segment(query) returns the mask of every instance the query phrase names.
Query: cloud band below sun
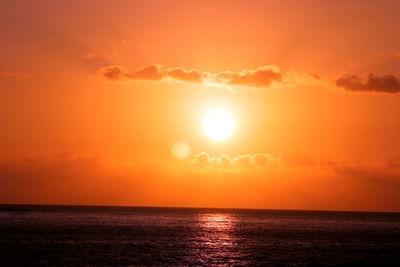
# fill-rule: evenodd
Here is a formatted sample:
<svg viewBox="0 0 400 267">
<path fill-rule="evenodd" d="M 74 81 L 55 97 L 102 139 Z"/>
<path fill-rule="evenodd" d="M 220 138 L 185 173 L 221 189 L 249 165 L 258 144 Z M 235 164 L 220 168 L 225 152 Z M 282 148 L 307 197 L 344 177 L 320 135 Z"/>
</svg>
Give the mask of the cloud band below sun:
<svg viewBox="0 0 400 267">
<path fill-rule="evenodd" d="M 310 166 L 316 164 L 313 158 L 308 154 L 298 150 L 284 153 L 277 157 L 267 153 L 249 154 L 243 154 L 232 157 L 225 154 L 221 154 L 215 157 L 210 156 L 207 152 L 202 152 L 194 156 L 194 159 L 190 161 L 191 163 L 199 166 L 203 168 L 205 167 L 218 168 L 218 169 L 225 168 L 236 170 L 237 168 L 242 169 L 246 169 L 259 168 L 277 165 L 287 165 Z"/>
</svg>

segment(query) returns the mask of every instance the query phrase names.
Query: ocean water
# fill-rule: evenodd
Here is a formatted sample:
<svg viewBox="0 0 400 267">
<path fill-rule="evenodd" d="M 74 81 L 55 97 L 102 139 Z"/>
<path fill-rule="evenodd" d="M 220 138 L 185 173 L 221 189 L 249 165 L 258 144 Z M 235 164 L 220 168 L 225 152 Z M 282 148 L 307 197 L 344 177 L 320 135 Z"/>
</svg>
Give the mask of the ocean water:
<svg viewBox="0 0 400 267">
<path fill-rule="evenodd" d="M 31 266 L 44 265 L 108 265 L 174 266 L 213 265 L 292 266 L 391 266 L 400 266 L 400 213 L 327 212 L 323 211 L 253 210 L 178 208 L 109 207 L 0 205 L 0 266 L 27 265 Z"/>
</svg>

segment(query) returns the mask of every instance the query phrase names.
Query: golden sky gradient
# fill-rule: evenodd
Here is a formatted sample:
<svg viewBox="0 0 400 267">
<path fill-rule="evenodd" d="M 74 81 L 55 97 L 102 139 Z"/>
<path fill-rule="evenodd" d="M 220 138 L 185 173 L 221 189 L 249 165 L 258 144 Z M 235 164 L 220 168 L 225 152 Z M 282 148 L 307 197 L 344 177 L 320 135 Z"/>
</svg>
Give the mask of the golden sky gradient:
<svg viewBox="0 0 400 267">
<path fill-rule="evenodd" d="M 400 2 L 395 0 L 374 1 L 370 0 L 323 1 L 309 0 L 259 1 L 255 0 L 209 1 L 148 0 L 126 1 L 24 1 L 2 1 L 0 8 L 0 151 L 0 203 L 29 203 L 175 206 L 299 209 L 400 211 Z M 226 140 L 215 141 L 204 133 L 204 118 L 211 110 L 222 110 L 234 119 L 233 133 Z"/>
</svg>

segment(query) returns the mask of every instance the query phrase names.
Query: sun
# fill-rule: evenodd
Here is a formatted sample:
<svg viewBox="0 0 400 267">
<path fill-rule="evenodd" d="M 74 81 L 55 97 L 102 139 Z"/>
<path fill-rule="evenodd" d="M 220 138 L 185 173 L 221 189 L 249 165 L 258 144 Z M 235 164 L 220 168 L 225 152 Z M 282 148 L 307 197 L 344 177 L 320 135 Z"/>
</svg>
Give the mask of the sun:
<svg viewBox="0 0 400 267">
<path fill-rule="evenodd" d="M 215 109 L 208 111 L 205 115 L 203 119 L 203 129 L 205 134 L 211 139 L 215 141 L 224 141 L 228 139 L 232 134 L 234 130 L 235 126 L 235 122 L 233 116 L 225 110 L 221 109 Z"/>
</svg>

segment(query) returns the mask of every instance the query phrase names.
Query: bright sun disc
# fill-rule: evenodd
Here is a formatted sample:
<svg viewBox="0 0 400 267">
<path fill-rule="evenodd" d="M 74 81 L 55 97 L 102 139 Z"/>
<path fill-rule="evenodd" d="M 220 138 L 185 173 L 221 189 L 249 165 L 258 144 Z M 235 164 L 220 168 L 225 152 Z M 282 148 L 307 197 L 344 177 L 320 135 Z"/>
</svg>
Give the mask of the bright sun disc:
<svg viewBox="0 0 400 267">
<path fill-rule="evenodd" d="M 234 128 L 234 120 L 232 116 L 227 112 L 221 109 L 215 109 L 208 112 L 205 116 L 203 120 L 203 129 L 206 135 L 210 138 L 215 141 L 223 141 L 228 139 L 232 135 Z"/>
</svg>

